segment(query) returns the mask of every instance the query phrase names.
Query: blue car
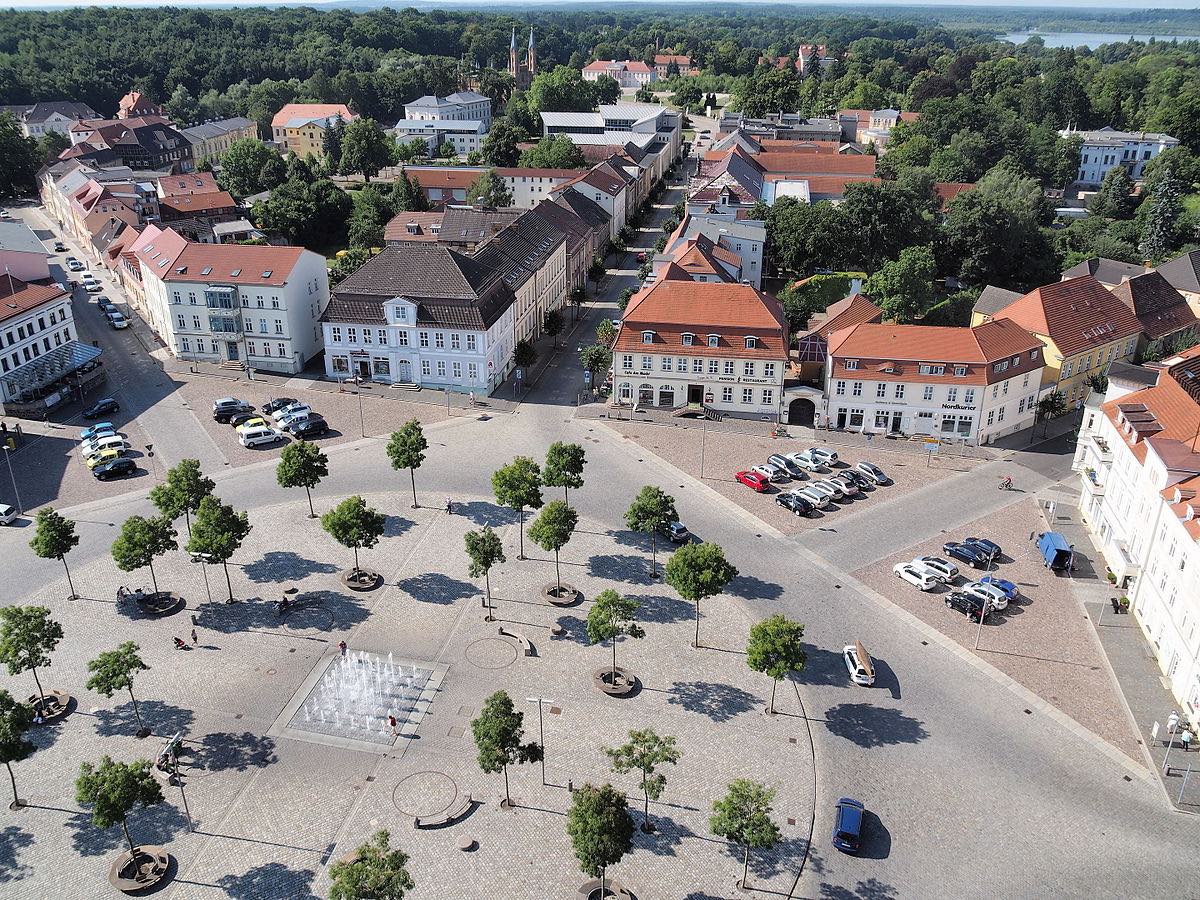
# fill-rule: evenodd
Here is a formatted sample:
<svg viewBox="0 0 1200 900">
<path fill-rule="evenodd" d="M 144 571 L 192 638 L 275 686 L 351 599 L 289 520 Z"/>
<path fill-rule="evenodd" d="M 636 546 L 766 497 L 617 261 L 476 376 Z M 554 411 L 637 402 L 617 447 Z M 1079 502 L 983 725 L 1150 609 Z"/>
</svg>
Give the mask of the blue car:
<svg viewBox="0 0 1200 900">
<path fill-rule="evenodd" d="M 835 817 L 832 836 L 832 843 L 835 848 L 848 854 L 857 854 L 860 848 L 865 808 L 861 802 L 847 797 L 839 798 L 835 811 Z"/>
<path fill-rule="evenodd" d="M 84 429 L 80 433 L 80 441 L 86 441 L 102 433 L 115 433 L 115 426 L 110 422 L 101 422 Z"/>
<path fill-rule="evenodd" d="M 1003 591 L 1007 599 L 1010 603 L 1016 600 L 1019 595 L 1018 587 L 1011 581 L 994 576 L 989 575 L 979 579 L 980 583 L 993 585 Z"/>
</svg>

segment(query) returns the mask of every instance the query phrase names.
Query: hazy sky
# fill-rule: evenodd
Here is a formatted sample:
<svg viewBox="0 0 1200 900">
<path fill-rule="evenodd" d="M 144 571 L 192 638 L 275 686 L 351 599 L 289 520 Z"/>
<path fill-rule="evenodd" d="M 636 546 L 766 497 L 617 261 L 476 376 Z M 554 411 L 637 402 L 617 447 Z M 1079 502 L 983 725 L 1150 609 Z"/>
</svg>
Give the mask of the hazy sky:
<svg viewBox="0 0 1200 900">
<path fill-rule="evenodd" d="M 981 0 L 865 0 L 864 4 L 869 6 L 890 4 L 905 5 L 994 6 L 1070 7 L 1075 8 L 1134 9 L 1129 0 L 1024 0 L 1002 0 L 998 3 Z M 213 5 L 278 5 L 276 0 L 206 0 L 175 0 L 171 3 L 160 0 L 21 0 L 17 2 L 0 0 L 0 8 L 18 8 L 22 9 L 88 5 L 159 6 L 169 5 L 179 7 Z M 1150 0 L 1149 8 L 1193 9 L 1200 5 L 1196 0 Z M 554 0 L 525 0 L 524 5 L 537 5 L 554 2 Z M 860 4 L 848 2 L 840 5 L 852 7 Z M 764 2 L 779 2 L 779 0 L 764 0 Z"/>
</svg>

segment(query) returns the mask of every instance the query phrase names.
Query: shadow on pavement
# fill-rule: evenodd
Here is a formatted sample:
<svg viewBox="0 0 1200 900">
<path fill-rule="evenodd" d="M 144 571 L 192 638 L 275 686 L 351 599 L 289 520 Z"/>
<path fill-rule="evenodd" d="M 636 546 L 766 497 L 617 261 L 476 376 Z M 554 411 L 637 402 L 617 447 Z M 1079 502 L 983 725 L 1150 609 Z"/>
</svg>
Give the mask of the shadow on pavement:
<svg viewBox="0 0 1200 900">
<path fill-rule="evenodd" d="M 190 710 L 156 700 L 139 700 L 138 705 L 142 720 L 155 734 L 169 736 L 189 726 L 194 721 L 194 713 Z M 94 714 L 96 721 L 96 733 L 104 737 L 120 735 L 130 736 L 136 734 L 139 726 L 132 702 L 128 702 L 110 709 L 98 709 Z"/>
<path fill-rule="evenodd" d="M 479 589 L 472 583 L 455 579 L 441 573 L 427 573 L 398 581 L 396 586 L 419 602 L 447 605 L 452 604 L 458 600 L 479 595 Z"/>
<path fill-rule="evenodd" d="M 271 862 L 254 868 L 241 875 L 224 875 L 215 882 L 228 896 L 236 898 L 261 898 L 286 897 L 292 900 L 317 900 L 317 896 L 311 891 L 311 883 L 316 874 L 312 871 L 293 869 L 279 862 Z"/>
<path fill-rule="evenodd" d="M 292 551 L 268 551 L 262 558 L 254 562 L 243 565 L 243 572 L 250 581 L 256 583 L 279 583 L 287 581 L 297 581 L 314 574 L 332 574 L 339 571 L 338 567 L 327 563 L 322 563 L 307 559 Z"/>
<path fill-rule="evenodd" d="M 668 703 L 681 706 L 687 711 L 703 714 L 715 722 L 725 722 L 739 714 L 753 709 L 764 702 L 758 696 L 728 684 L 711 682 L 674 682 L 671 688 L 672 696 L 668 698 Z"/>
<path fill-rule="evenodd" d="M 33 868 L 20 862 L 18 858 L 20 851 L 30 846 L 35 842 L 33 836 L 16 825 L 9 825 L 0 830 L 0 884 L 21 880 L 34 872 Z"/>
<path fill-rule="evenodd" d="M 830 708 L 825 715 L 825 722 L 830 732 L 864 748 L 904 743 L 917 743 L 929 736 L 921 722 L 896 710 L 874 706 L 867 703 L 845 703 Z"/>
</svg>

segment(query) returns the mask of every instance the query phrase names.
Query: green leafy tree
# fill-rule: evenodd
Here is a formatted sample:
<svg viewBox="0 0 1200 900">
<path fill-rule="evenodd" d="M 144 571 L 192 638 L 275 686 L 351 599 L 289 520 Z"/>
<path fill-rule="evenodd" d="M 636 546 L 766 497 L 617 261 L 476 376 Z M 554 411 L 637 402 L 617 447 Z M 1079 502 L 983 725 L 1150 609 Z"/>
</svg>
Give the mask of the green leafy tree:
<svg viewBox="0 0 1200 900">
<path fill-rule="evenodd" d="M 561 548 L 570 541 L 578 521 L 577 511 L 568 506 L 566 502 L 556 500 L 546 504 L 536 519 L 531 523 L 530 530 L 531 539 L 544 550 L 554 552 L 555 556 L 557 590 L 561 595 L 562 589 L 559 556 Z"/>
<path fill-rule="evenodd" d="M 639 607 L 638 602 L 630 598 L 623 597 L 613 590 L 607 589 L 597 595 L 586 621 L 586 630 L 589 644 L 596 644 L 607 640 L 611 640 L 612 658 L 611 677 L 615 685 L 616 678 L 616 652 L 617 638 L 623 634 L 635 639 L 644 637 L 644 631 L 635 621 L 636 612 Z"/>
<path fill-rule="evenodd" d="M 123 523 L 119 536 L 112 546 L 111 553 L 118 568 L 125 573 L 144 567 L 149 567 L 155 594 L 159 593 L 152 560 L 168 551 L 177 549 L 176 531 L 168 517 L 148 518 L 135 515 L 130 517 Z"/>
<path fill-rule="evenodd" d="M 203 475 L 198 459 L 184 459 L 167 471 L 164 483 L 157 485 L 151 490 L 150 499 L 162 515 L 173 521 L 183 514 L 189 537 L 191 533 L 190 517 L 198 508 L 204 498 L 210 496 L 215 489 L 215 481 Z"/>
<path fill-rule="evenodd" d="M 128 828 L 128 816 L 137 807 L 148 808 L 163 802 L 164 798 L 158 781 L 151 772 L 151 761 L 143 759 L 130 763 L 116 762 L 105 754 L 97 767 L 83 762 L 76 783 L 76 800 L 80 805 L 92 808 L 92 824 L 104 830 L 120 823 L 132 856 L 138 855 Z"/>
<path fill-rule="evenodd" d="M 598 283 L 605 275 L 607 271 L 603 260 L 598 256 L 593 258 L 587 271 L 587 275 L 594 283 Z"/>
<path fill-rule="evenodd" d="M 322 136 L 322 150 L 325 162 L 331 172 L 339 171 L 342 153 L 342 145 L 346 127 L 346 121 L 339 115 L 335 121 L 324 129 Z"/>
<path fill-rule="evenodd" d="M 634 99 L 637 103 L 654 103 L 654 95 L 653 90 L 649 84 L 643 84 L 636 90 Z"/>
<path fill-rule="evenodd" d="M 402 172 L 393 183 L 390 192 L 390 207 L 394 214 L 398 214 L 402 212 L 416 212 L 428 210 L 428 202 L 420 188 L 419 181 L 416 177 L 410 179 L 406 173 Z"/>
<path fill-rule="evenodd" d="M 36 190 L 36 174 L 44 160 L 36 140 L 23 135 L 19 124 L 10 113 L 0 113 L 0 200 L 6 201 L 31 195 Z"/>
<path fill-rule="evenodd" d="M 342 545 L 354 551 L 354 574 L 360 573 L 359 560 L 359 549 L 369 549 L 377 544 L 385 529 L 386 516 L 367 505 L 361 496 L 356 495 L 348 498 L 320 517 L 323 529 Z"/>
<path fill-rule="evenodd" d="M 537 352 L 533 345 L 527 340 L 519 340 L 514 348 L 514 364 L 519 367 L 527 368 L 533 365 L 537 358 Z"/>
<path fill-rule="evenodd" d="M 660 800 L 666 783 L 666 777 L 656 769 L 663 764 L 676 765 L 683 754 L 676 746 L 676 738 L 666 735 L 660 736 L 652 729 L 630 730 L 628 742 L 616 748 L 605 748 L 604 752 L 609 757 L 614 771 L 620 774 L 635 772 L 640 775 L 640 786 L 644 795 L 644 815 L 642 831 L 652 831 L 648 808 L 649 800 Z"/>
<path fill-rule="evenodd" d="M 529 139 L 526 131 L 514 124 L 508 118 L 500 118 L 493 123 L 481 145 L 482 158 L 489 166 L 508 167 L 516 165 L 522 154 L 518 145 Z"/>
<path fill-rule="evenodd" d="M 518 512 L 520 544 L 518 559 L 524 560 L 523 543 L 523 522 L 526 509 L 540 509 L 543 504 L 541 489 L 541 472 L 537 463 L 529 457 L 518 456 L 509 464 L 495 471 L 491 479 L 493 490 L 499 503 Z"/>
<path fill-rule="evenodd" d="M 309 518 L 316 518 L 311 496 L 311 489 L 316 487 L 328 473 L 328 456 L 315 444 L 303 440 L 299 440 L 284 446 L 276 469 L 277 483 L 284 488 L 304 487 L 310 509 Z"/>
<path fill-rule="evenodd" d="M 608 371 L 612 363 L 612 350 L 602 344 L 595 344 L 584 348 L 580 354 L 580 360 L 584 369 L 592 373 L 592 385 L 598 385 L 601 374 Z"/>
<path fill-rule="evenodd" d="M 595 81 L 590 83 L 592 90 L 593 101 L 594 105 L 607 104 L 613 104 L 619 101 L 621 97 L 621 86 L 613 77 L 606 75 L 601 75 Z"/>
<path fill-rule="evenodd" d="M 927 243 L 932 236 L 932 225 L 917 198 L 894 185 L 879 183 L 857 182 L 846 185 L 845 200 L 838 208 L 850 258 L 870 275 L 888 260 L 896 259 L 905 247 Z"/>
<path fill-rule="evenodd" d="M 1067 404 L 1065 396 L 1059 391 L 1055 390 L 1040 399 L 1037 404 L 1037 418 L 1042 420 L 1045 424 L 1043 434 L 1047 434 L 1050 420 L 1064 415 L 1067 411 Z"/>
<path fill-rule="evenodd" d="M 804 626 L 776 613 L 751 627 L 747 649 L 747 663 L 751 669 L 768 675 L 773 680 L 768 712 L 773 714 L 775 693 L 779 680 L 795 672 L 803 671 L 806 663 L 806 654 L 803 648 Z"/>
<path fill-rule="evenodd" d="M 580 148 L 567 135 L 551 135 L 543 138 L 533 147 L 520 153 L 519 166 L 527 168 L 576 169 L 586 167 L 586 161 Z"/>
<path fill-rule="evenodd" d="M 104 652 L 88 663 L 88 671 L 92 673 L 86 684 L 86 688 L 97 692 L 108 698 L 112 698 L 115 693 L 123 690 L 128 691 L 139 727 L 137 735 L 142 738 L 149 736 L 152 731 L 144 725 L 133 689 L 134 676 L 140 671 L 147 671 L 151 668 L 142 660 L 138 653 L 139 648 L 137 644 L 128 640 L 114 650 Z"/>
<path fill-rule="evenodd" d="M 335 286 L 363 265 L 371 256 L 370 250 L 363 248 L 355 248 L 341 252 L 329 270 L 329 281 L 331 286 Z"/>
<path fill-rule="evenodd" d="M 647 485 L 641 489 L 623 516 L 627 525 L 633 531 L 644 533 L 649 537 L 652 555 L 652 563 L 651 578 L 657 578 L 656 553 L 657 535 L 665 531 L 667 527 L 679 519 L 674 498 L 656 486 Z"/>
<path fill-rule="evenodd" d="M 269 151 L 270 155 L 266 157 L 258 174 L 258 184 L 261 190 L 271 190 L 284 182 L 287 178 L 287 165 L 282 156 L 273 151 Z"/>
<path fill-rule="evenodd" d="M 405 468 L 409 469 L 413 498 L 412 509 L 419 507 L 415 486 L 415 470 L 422 465 L 428 445 L 420 421 L 414 418 L 409 420 L 397 431 L 391 435 L 386 451 L 393 468 L 398 471 Z"/>
<path fill-rule="evenodd" d="M 1094 216 L 1122 220 L 1130 218 L 1133 214 L 1136 203 L 1132 196 L 1135 186 L 1124 166 L 1116 166 L 1105 175 L 1099 190 L 1088 203 L 1088 212 Z"/>
<path fill-rule="evenodd" d="M 227 561 L 239 550 L 252 528 L 245 512 L 236 512 L 231 505 L 224 504 L 214 496 L 210 495 L 201 500 L 197 513 L 197 523 L 186 545 L 187 551 L 192 554 L 201 554 L 207 563 L 222 563 L 229 593 L 228 603 L 234 601 Z"/>
<path fill-rule="evenodd" d="M 487 698 L 479 716 L 471 724 L 474 739 L 478 752 L 478 763 L 483 772 L 489 774 L 503 771 L 506 805 L 512 805 L 509 789 L 508 766 L 536 762 L 542 759 L 543 748 L 535 742 L 523 743 L 523 713 L 516 710 L 510 696 L 504 691 L 498 691 Z"/>
<path fill-rule="evenodd" d="M 348 226 L 348 236 L 351 247 L 362 248 L 382 247 L 384 243 L 385 226 L 392 216 L 392 209 L 388 198 L 380 189 L 373 185 L 367 185 L 354 194 L 353 207 Z"/>
<path fill-rule="evenodd" d="M 1139 250 L 1145 258 L 1157 263 L 1166 258 L 1178 245 L 1178 224 L 1183 212 L 1179 183 L 1169 170 L 1158 182 L 1154 195 L 1149 198 L 1148 213 L 1144 219 Z"/>
<path fill-rule="evenodd" d="M 40 157 L 47 162 L 58 159 L 61 153 L 71 146 L 70 138 L 61 132 L 54 130 L 47 130 L 41 137 L 37 139 L 37 143 Z"/>
<path fill-rule="evenodd" d="M 505 208 L 511 206 L 513 202 L 513 198 L 503 179 L 495 169 L 490 169 L 480 175 L 467 189 L 465 198 L 468 203 L 491 208 Z"/>
<path fill-rule="evenodd" d="M 563 330 L 565 323 L 565 318 L 561 309 L 555 308 L 547 311 L 544 316 L 542 324 L 544 332 L 552 337 L 553 346 L 557 347 L 557 337 Z"/>
<path fill-rule="evenodd" d="M 737 569 L 727 561 L 720 546 L 714 543 L 685 544 L 674 553 L 665 568 L 666 582 L 686 601 L 693 602 L 695 607 L 695 647 L 700 647 L 699 633 L 700 601 L 719 594 L 738 573 Z"/>
<path fill-rule="evenodd" d="M 0 759 L 5 765 L 9 775 L 14 799 L 9 809 L 21 808 L 23 802 L 19 797 L 11 764 L 28 758 L 36 749 L 36 745 L 24 738 L 24 734 L 33 724 L 34 711 L 26 704 L 18 702 L 6 690 L 0 689 Z"/>
<path fill-rule="evenodd" d="M 198 106 L 197 99 L 185 85 L 180 84 L 175 87 L 165 105 L 166 112 L 173 121 L 182 125 L 188 125 L 196 122 L 198 118 Z"/>
<path fill-rule="evenodd" d="M 402 850 L 391 848 L 389 831 L 380 829 L 367 843 L 360 846 L 350 859 L 334 862 L 330 867 L 330 900 L 401 900 L 416 886 L 406 868 L 409 858 Z"/>
<path fill-rule="evenodd" d="M 283 163 L 280 155 L 256 138 L 238 138 L 220 157 L 221 169 L 218 180 L 222 187 L 239 199 L 276 186 L 281 183 L 282 179 L 276 180 L 274 184 L 265 184 L 262 177 L 265 171 L 273 177 L 278 175 L 278 169 L 273 165 L 276 161 Z"/>
<path fill-rule="evenodd" d="M 897 260 L 887 262 L 866 281 L 863 291 L 882 309 L 886 319 L 902 324 L 910 324 L 926 312 L 934 300 L 933 280 L 936 275 L 936 261 L 931 247 L 905 247 Z"/>
<path fill-rule="evenodd" d="M 66 559 L 67 554 L 78 544 L 80 539 L 75 532 L 75 522 L 62 516 L 51 507 L 45 507 L 38 512 L 36 520 L 36 532 L 29 545 L 38 557 L 44 559 L 56 559 L 62 562 L 67 575 L 70 594 L 68 599 L 72 600 L 77 598 Z"/>
<path fill-rule="evenodd" d="M 501 539 L 488 524 L 478 531 L 468 531 L 464 537 L 469 563 L 468 572 L 470 577 L 477 578 L 481 575 L 485 578 L 485 586 L 488 609 L 487 621 L 494 620 L 490 584 L 490 569 L 497 564 L 506 562 Z"/>
<path fill-rule="evenodd" d="M 568 501 L 568 489 L 579 490 L 583 485 L 583 472 L 586 461 L 586 455 L 584 450 L 579 444 L 556 441 L 549 446 L 542 474 L 542 484 L 548 487 L 562 487 L 564 491 L 564 502 Z"/>
<path fill-rule="evenodd" d="M 52 665 L 50 655 L 63 637 L 62 625 L 50 618 L 50 612 L 47 608 L 31 606 L 0 607 L 0 660 L 7 668 L 10 675 L 18 675 L 28 671 L 33 675 L 39 696 L 39 710 L 47 711 L 46 698 L 36 669 Z"/>
<path fill-rule="evenodd" d="M 362 174 L 368 183 L 383 167 L 390 165 L 394 162 L 395 142 L 379 125 L 374 119 L 367 117 L 353 120 L 345 128 L 341 143 L 340 171 L 345 174 L 353 173 Z"/>
<path fill-rule="evenodd" d="M 586 874 L 600 879 L 600 897 L 608 896 L 605 884 L 607 868 L 619 862 L 632 848 L 634 824 L 628 810 L 625 795 L 606 784 L 599 788 L 587 784 L 574 792 L 567 820 L 567 830 L 582 871 Z"/>
<path fill-rule="evenodd" d="M 586 112 L 596 109 L 598 89 L 611 92 L 611 86 L 606 85 L 601 88 L 593 87 L 594 83 L 583 81 L 581 71 L 560 65 L 537 73 L 527 93 L 528 108 L 535 121 L 540 112 Z M 513 117 L 511 101 L 508 116 Z M 616 85 L 618 98 L 621 89 Z"/>
<path fill-rule="evenodd" d="M 743 849 L 743 873 L 740 885 L 744 890 L 747 886 L 749 855 L 752 848 L 767 848 L 775 845 L 780 839 L 780 830 L 771 817 L 775 791 L 749 779 L 736 779 L 729 786 L 725 797 L 714 802 L 710 826 L 712 833 L 736 844 Z"/>
</svg>

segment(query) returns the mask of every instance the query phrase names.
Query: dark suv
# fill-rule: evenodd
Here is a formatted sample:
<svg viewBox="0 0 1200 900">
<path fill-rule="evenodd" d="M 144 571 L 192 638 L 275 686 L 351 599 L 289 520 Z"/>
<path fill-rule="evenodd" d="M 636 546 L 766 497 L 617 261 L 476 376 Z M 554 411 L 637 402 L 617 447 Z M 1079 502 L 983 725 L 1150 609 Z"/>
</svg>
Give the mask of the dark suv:
<svg viewBox="0 0 1200 900">
<path fill-rule="evenodd" d="M 977 622 L 981 620 L 986 621 L 991 612 L 991 606 L 980 599 L 959 591 L 955 591 L 945 596 L 945 603 L 948 608 L 954 609 L 965 615 L 970 619 Z"/>
<path fill-rule="evenodd" d="M 216 422 L 225 424 L 235 415 L 239 413 L 246 413 L 254 411 L 254 406 L 237 398 L 223 398 L 214 402 L 212 409 L 213 418 Z"/>
<path fill-rule="evenodd" d="M 97 480 L 105 481 L 133 476 L 137 469 L 137 464 L 133 459 L 125 458 L 118 458 L 96 466 L 91 472 Z"/>
<path fill-rule="evenodd" d="M 680 544 L 688 543 L 691 539 L 691 535 L 688 529 L 680 522 L 676 521 L 670 523 L 661 529 L 661 534 L 666 538 L 673 543 Z"/>
<path fill-rule="evenodd" d="M 807 516 L 815 510 L 816 506 L 801 495 L 791 492 L 783 492 L 775 496 L 775 503 L 791 511 L 797 516 Z"/>
<path fill-rule="evenodd" d="M 953 558 L 966 563 L 976 568 L 985 568 L 992 557 L 979 545 L 962 542 L 947 542 L 942 548 L 944 553 Z"/>
</svg>

